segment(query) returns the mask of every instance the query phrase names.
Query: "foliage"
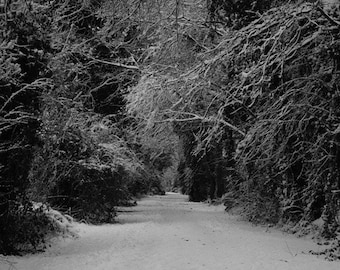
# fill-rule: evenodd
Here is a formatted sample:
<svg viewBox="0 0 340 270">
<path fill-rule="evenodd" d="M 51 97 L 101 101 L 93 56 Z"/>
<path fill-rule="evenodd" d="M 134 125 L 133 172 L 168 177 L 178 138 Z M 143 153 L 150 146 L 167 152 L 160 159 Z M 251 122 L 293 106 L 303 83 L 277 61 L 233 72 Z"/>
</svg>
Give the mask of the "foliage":
<svg viewBox="0 0 340 270">
<path fill-rule="evenodd" d="M 185 71 L 200 60 L 198 53 L 208 48 L 212 44 L 209 41 L 209 29 L 204 25 L 206 12 L 203 1 L 199 3 L 186 2 L 186 3 L 175 5 L 175 1 L 168 1 L 174 5 L 169 11 L 175 10 L 176 16 L 174 17 L 165 13 L 163 20 L 167 22 L 159 26 L 162 31 L 155 45 L 151 47 L 147 51 L 145 73 L 141 78 L 137 85 L 131 88 L 127 96 L 127 104 L 128 112 L 140 123 L 137 128 L 142 148 L 150 149 L 155 155 L 168 153 L 167 154 L 176 164 L 180 163 L 179 159 L 187 159 L 186 164 L 196 168 L 203 167 L 194 162 L 190 163 L 189 159 L 198 162 L 200 158 L 190 158 L 195 149 L 192 146 L 190 151 L 180 150 L 178 148 L 190 148 L 190 142 L 193 138 L 190 136 L 190 132 L 195 128 L 196 115 L 189 115 L 187 107 L 177 111 L 177 107 L 185 98 L 178 99 L 186 87 L 179 78 L 192 75 Z M 189 121 L 192 117 L 193 128 L 185 124 L 181 127 L 181 122 Z M 211 178 L 215 179 L 213 174 L 203 176 L 207 179 Z M 182 181 L 180 177 L 176 184 L 180 186 Z M 215 166 L 214 162 L 216 159 L 211 161 L 211 168 Z M 205 169 L 210 166 L 206 164 Z M 209 174 L 210 169 L 205 172 Z M 199 125 L 196 130 L 200 130 Z M 188 129 L 188 134 L 184 131 Z M 172 164 L 168 162 L 168 167 Z M 190 181 L 194 179 L 194 174 Z M 187 156 L 183 157 L 184 152 Z"/>
<path fill-rule="evenodd" d="M 109 12 L 101 13 L 102 5 L 96 1 L 59 1 L 50 7 L 52 13 L 53 25 L 59 26 L 54 30 L 52 42 L 54 50 L 54 55 L 49 62 L 49 66 L 52 73 L 53 87 L 44 93 L 43 100 L 42 126 L 40 137 L 43 143 L 43 147 L 37 151 L 31 171 L 31 197 L 41 200 L 70 213 L 79 219 L 97 223 L 113 221 L 116 206 L 129 200 L 130 196 L 128 189 L 129 182 L 140 173 L 142 167 L 138 159 L 123 140 L 124 132 L 120 129 L 119 122 L 124 116 L 124 103 L 123 94 L 127 86 L 138 79 L 138 67 L 125 61 L 129 57 L 105 40 L 103 35 L 107 20 L 111 19 Z"/>
<path fill-rule="evenodd" d="M 270 8 L 274 1 L 264 0 L 251 0 L 253 1 L 245 0 L 234 1 L 232 0 L 208 0 L 208 11 L 210 19 L 213 24 L 217 24 L 217 23 L 225 25 L 239 29 L 248 24 L 255 19 L 261 16 L 261 12 L 262 13 Z"/>
<path fill-rule="evenodd" d="M 47 16 L 38 9 L 33 11 L 31 6 L 19 1 L 14 5 L 9 5 L 5 15 L 0 18 L 1 31 L 0 36 L 0 86 L 1 90 L 0 99 L 0 180 L 0 253 L 15 252 L 18 243 L 29 242 L 35 247 L 41 240 L 40 228 L 46 225 L 46 217 L 37 211 L 33 211 L 26 195 L 27 187 L 29 183 L 27 178 L 34 150 L 40 143 L 37 134 L 39 127 L 39 99 L 42 92 L 49 87 L 48 71 L 46 65 L 48 61 L 50 48 L 49 43 L 48 32 L 40 25 L 44 24 L 48 27 L 49 21 Z"/>
<path fill-rule="evenodd" d="M 139 78 L 140 74 L 135 55 L 143 53 L 137 46 L 143 48 L 133 30 L 137 24 L 135 20 L 141 13 L 128 16 L 130 8 L 121 8 L 125 1 L 20 1 L 7 4 L 2 19 L 0 66 L 1 72 L 0 85 L 2 89 L 1 98 L 1 181 L 0 185 L 1 213 L 1 241 L 8 224 L 8 216 L 18 214 L 9 206 L 27 203 L 34 198 L 69 211 L 78 218 L 93 222 L 112 221 L 115 214 L 115 207 L 129 199 L 134 180 L 148 176 L 139 159 L 125 140 L 125 102 L 124 97 L 127 87 L 132 86 Z M 1 252 L 11 252 L 10 247 L 16 240 L 8 244 L 1 242 Z M 158 178 L 154 178 L 146 187 L 157 186 Z M 27 230 L 26 240 L 35 233 Z M 129 6 L 141 7 L 139 3 L 131 2 Z M 145 39 L 144 48 L 149 40 Z M 146 38 L 148 34 L 144 33 L 142 37 Z M 115 10 L 119 5 L 119 12 Z"/>
<path fill-rule="evenodd" d="M 19 204 L 15 202 L 11 202 L 9 207 L 8 214 L 6 218 L 7 224 L 11 224 L 11 226 L 5 226 L 2 230 L 3 236 L 0 243 L 2 254 L 7 254 L 16 253 L 24 251 L 34 251 L 42 248 L 45 243 L 44 239 L 48 235 L 57 231 L 58 227 L 54 227 L 53 222 L 46 214 L 42 207 L 37 208 L 30 202 L 24 202 L 24 204 Z"/>
<path fill-rule="evenodd" d="M 127 188 L 130 179 L 138 175 L 142 165 L 121 139 L 115 135 L 115 124 L 107 118 L 100 120 L 103 116 L 97 115 L 90 116 L 87 114 L 75 110 L 62 122 L 63 118 L 60 111 L 55 112 L 60 114 L 56 118 L 49 115 L 44 123 L 46 128 L 41 135 L 44 141 L 44 147 L 36 154 L 31 172 L 31 177 L 32 184 L 31 191 L 36 200 L 48 202 L 52 205 L 68 212 L 78 219 L 90 222 L 111 222 L 115 214 L 115 207 L 129 199 L 129 194 Z M 59 123 L 50 120 L 55 118 Z"/>
<path fill-rule="evenodd" d="M 213 169 L 214 159 L 220 160 L 227 172 L 222 173 L 225 187 L 230 197 L 245 205 L 248 217 L 254 221 L 285 222 L 305 220 L 310 221 L 322 217 L 325 221 L 323 235 L 334 237 L 339 226 L 337 222 L 339 179 L 339 112 L 338 65 L 339 59 L 338 36 L 339 16 L 335 8 L 330 15 L 318 4 L 307 3 L 300 5 L 288 4 L 270 10 L 238 30 L 218 31 L 223 35 L 215 47 L 207 46 L 184 66 L 180 72 L 168 69 L 168 73 L 153 71 L 146 79 L 151 85 L 143 89 L 143 79 L 139 86 L 138 96 L 142 118 L 148 120 L 149 127 L 170 121 L 182 141 L 184 158 L 179 167 L 179 183 L 189 194 L 193 188 L 200 190 L 197 194 L 199 199 L 207 197 L 207 189 L 212 186 L 205 176 L 200 178 L 196 167 L 212 172 L 208 177 L 213 178 L 217 171 Z M 211 164 L 204 168 L 205 158 Z M 220 153 L 211 154 L 215 149 L 221 149 Z M 196 35 L 199 45 L 203 42 Z"/>
<path fill-rule="evenodd" d="M 139 10 L 140 18 L 146 18 L 138 23 L 140 31 L 145 34 L 140 37 L 148 37 L 147 47 L 139 46 L 141 54 L 135 54 L 143 69 L 142 75 L 137 84 L 130 87 L 126 97 L 128 115 L 134 120 L 131 127 L 130 138 L 131 143 L 148 169 L 149 177 L 155 176 L 165 182 L 165 175 L 168 169 L 178 162 L 178 135 L 173 132 L 173 127 L 170 121 L 164 120 L 163 109 L 169 108 L 175 99 L 175 92 L 164 84 L 168 79 L 169 74 L 179 74 L 196 58 L 194 49 L 199 51 L 202 45 L 195 41 L 193 35 L 200 34 L 204 39 L 204 35 L 208 35 L 208 30 L 198 24 L 201 18 L 194 15 L 202 13 L 202 8 L 196 7 L 204 2 L 196 3 L 189 2 L 184 4 L 180 1 L 158 1 L 157 4 L 150 1 L 142 5 Z M 191 13 L 186 12 L 189 9 Z"/>
<path fill-rule="evenodd" d="M 268 222 L 312 220 L 322 217 L 325 221 L 323 235 L 335 237 L 339 225 L 335 219 L 339 210 L 337 192 L 339 188 L 339 145 L 338 134 L 339 112 L 337 105 L 339 101 L 338 76 L 338 14 L 329 15 L 321 7 L 310 4 L 299 5 L 288 5 L 273 9 L 237 32 L 229 32 L 213 50 L 207 51 L 205 62 L 186 73 L 190 75 L 176 81 L 186 84 L 185 91 L 177 103 L 180 112 L 190 109 L 186 114 L 192 117 L 180 120 L 188 122 L 194 120 L 208 123 L 197 139 L 196 153 L 202 152 L 206 154 L 215 142 L 221 140 L 225 133 L 225 128 L 233 132 L 232 141 L 238 142 L 234 157 L 237 162 L 236 170 L 239 176 L 230 177 L 226 184 L 236 195 L 230 196 L 244 203 L 248 217 L 254 221 L 264 220 Z M 201 110 L 195 109 L 199 103 Z M 203 96 L 205 101 L 201 102 Z"/>
<path fill-rule="evenodd" d="M 211 74 L 223 73 L 230 79 L 225 81 L 219 78 L 213 82 L 228 89 L 224 106 L 224 118 L 247 130 L 247 135 L 238 147 L 237 157 L 241 171 L 248 173 L 242 175 L 249 180 L 249 190 L 258 190 L 261 197 L 274 196 L 282 204 L 277 206 L 277 211 L 283 211 L 279 218 L 290 219 L 304 216 L 314 220 L 327 212 L 328 205 L 336 202 L 327 201 L 327 193 L 338 188 L 337 176 L 336 131 L 339 113 L 334 106 L 338 99 L 337 56 L 337 34 L 328 30 L 334 23 L 325 14 L 322 9 L 307 4 L 299 7 L 293 6 L 285 6 L 255 22 L 239 32 L 229 45 L 234 49 L 221 50 L 217 56 L 212 59 Z M 282 14 L 279 21 L 273 19 L 278 13 Z M 326 30 L 320 30 L 323 26 Z M 224 73 L 221 68 L 226 69 Z M 256 27 L 261 25 L 261 29 Z M 236 109 L 239 113 L 235 114 Z"/>
</svg>

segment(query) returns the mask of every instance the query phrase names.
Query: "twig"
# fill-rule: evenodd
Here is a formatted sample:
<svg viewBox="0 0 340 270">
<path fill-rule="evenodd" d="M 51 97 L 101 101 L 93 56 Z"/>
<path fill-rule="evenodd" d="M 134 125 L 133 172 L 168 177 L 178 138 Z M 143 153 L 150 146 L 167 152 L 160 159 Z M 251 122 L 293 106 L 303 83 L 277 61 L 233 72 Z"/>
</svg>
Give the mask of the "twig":
<svg viewBox="0 0 340 270">
<path fill-rule="evenodd" d="M 199 120 L 203 122 L 210 123 L 220 123 L 235 131 L 244 137 L 245 137 L 246 133 L 241 130 L 235 126 L 228 122 L 222 119 L 212 116 L 208 117 L 204 117 L 196 114 L 186 112 L 182 112 L 170 111 L 170 110 L 167 112 L 171 113 L 180 114 L 184 115 L 193 116 L 189 118 L 174 118 L 174 117 L 166 119 L 167 120 L 155 121 L 158 122 L 187 122 Z"/>
<path fill-rule="evenodd" d="M 112 65 L 117 67 L 129 69 L 135 70 L 139 70 L 141 69 L 137 66 L 127 65 L 115 62 L 111 62 L 99 59 L 94 59 L 96 58 L 91 57 L 94 62 L 98 62 L 103 64 Z"/>
<path fill-rule="evenodd" d="M 14 98 L 23 92 L 27 90 L 31 87 L 33 88 L 36 87 L 38 88 L 43 86 L 45 82 L 46 85 L 46 83 L 45 79 L 39 79 L 30 84 L 25 85 L 25 86 L 11 95 L 1 108 L 0 111 L 2 113 L 7 106 L 7 105 L 11 103 Z"/>
<path fill-rule="evenodd" d="M 333 24 L 337 26 L 340 26 L 340 22 L 336 21 L 335 19 L 331 17 L 319 6 L 317 6 L 317 8 L 329 21 Z"/>
</svg>

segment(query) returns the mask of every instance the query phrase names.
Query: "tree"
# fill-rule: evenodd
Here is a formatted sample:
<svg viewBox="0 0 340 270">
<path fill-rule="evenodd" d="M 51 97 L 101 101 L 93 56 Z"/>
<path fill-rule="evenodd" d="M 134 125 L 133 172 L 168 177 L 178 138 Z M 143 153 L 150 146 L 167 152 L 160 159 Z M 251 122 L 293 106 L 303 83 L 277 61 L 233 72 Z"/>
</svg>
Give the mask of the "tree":
<svg viewBox="0 0 340 270">
<path fill-rule="evenodd" d="M 27 198 L 28 174 L 35 148 L 41 143 L 38 136 L 40 125 L 39 117 L 40 111 L 40 98 L 44 90 L 50 87 L 47 65 L 51 49 L 46 28 L 42 27 L 43 22 L 47 28 L 50 22 L 43 9 L 31 10 L 32 6 L 19 1 L 16 6 L 8 1 L 4 15 L 0 19 L 1 28 L 0 39 L 1 48 L 0 55 L 0 86 L 1 90 L 0 109 L 0 173 L 0 253 L 16 252 L 16 244 L 29 242 L 34 246 L 38 245 L 41 241 L 39 229 L 48 223 L 42 213 L 35 210 Z M 36 231 L 25 226 L 30 223 L 36 225 Z"/>
</svg>

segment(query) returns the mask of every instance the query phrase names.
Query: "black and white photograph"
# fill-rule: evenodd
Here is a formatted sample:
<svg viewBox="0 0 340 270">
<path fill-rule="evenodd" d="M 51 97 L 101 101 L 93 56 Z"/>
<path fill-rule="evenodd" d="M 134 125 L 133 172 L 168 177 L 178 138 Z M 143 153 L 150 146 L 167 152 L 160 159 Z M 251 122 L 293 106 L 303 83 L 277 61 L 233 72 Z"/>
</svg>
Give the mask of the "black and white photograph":
<svg viewBox="0 0 340 270">
<path fill-rule="evenodd" d="M 340 270 L 340 0 L 0 0 L 0 270 Z"/>
</svg>

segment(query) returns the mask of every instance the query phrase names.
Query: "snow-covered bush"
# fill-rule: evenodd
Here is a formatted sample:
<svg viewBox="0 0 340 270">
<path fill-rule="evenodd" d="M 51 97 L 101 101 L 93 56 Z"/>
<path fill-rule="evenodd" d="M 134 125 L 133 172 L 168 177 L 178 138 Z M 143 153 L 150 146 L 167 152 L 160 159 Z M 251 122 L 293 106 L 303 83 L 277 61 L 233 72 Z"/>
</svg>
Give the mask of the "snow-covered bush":
<svg viewBox="0 0 340 270">
<path fill-rule="evenodd" d="M 48 237 L 59 235 L 69 235 L 74 236 L 75 232 L 71 230 L 72 224 L 72 218 L 62 214 L 58 211 L 54 210 L 43 204 L 37 204 L 33 202 L 25 202 L 23 205 L 15 202 L 11 202 L 10 205 L 9 213 L 6 218 L 8 223 L 12 226 L 6 226 L 2 228 L 3 235 L 0 242 L 0 252 L 4 254 L 9 254 L 40 250 L 44 248 Z"/>
</svg>

